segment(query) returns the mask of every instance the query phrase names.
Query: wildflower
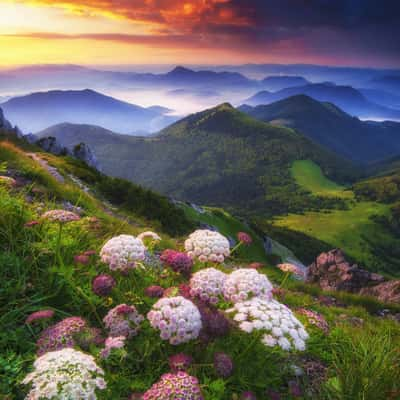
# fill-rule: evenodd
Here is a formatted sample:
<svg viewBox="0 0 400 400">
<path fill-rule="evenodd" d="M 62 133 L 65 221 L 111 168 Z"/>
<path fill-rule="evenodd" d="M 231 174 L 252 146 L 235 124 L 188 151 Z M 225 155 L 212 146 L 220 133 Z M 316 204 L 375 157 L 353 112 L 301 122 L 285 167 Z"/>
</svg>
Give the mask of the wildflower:
<svg viewBox="0 0 400 400">
<path fill-rule="evenodd" d="M 189 275 L 191 271 L 193 265 L 193 261 L 187 254 L 172 250 L 167 249 L 163 252 L 161 256 L 161 260 L 166 264 L 171 267 L 172 270 L 183 275 Z"/>
<path fill-rule="evenodd" d="M 328 334 L 329 330 L 329 326 L 323 315 L 314 311 L 303 308 L 298 308 L 296 311 L 297 313 L 305 316 L 310 324 L 314 325 L 320 329 L 326 334 Z"/>
<path fill-rule="evenodd" d="M 40 222 L 36 220 L 31 220 L 33 221 L 30 221 L 24 224 L 24 227 L 29 228 L 33 227 L 39 224 L 40 224 Z"/>
<path fill-rule="evenodd" d="M 67 211 L 61 209 L 59 210 L 53 210 L 45 212 L 42 216 L 43 219 L 46 219 L 52 222 L 66 223 L 80 220 L 80 216 L 73 212 Z"/>
<path fill-rule="evenodd" d="M 164 290 L 161 286 L 153 285 L 148 287 L 145 290 L 145 294 L 149 297 L 155 298 L 159 298 L 163 296 Z"/>
<path fill-rule="evenodd" d="M 286 263 L 282 263 L 284 264 L 278 264 L 277 267 L 283 272 L 289 273 L 294 275 L 301 279 L 305 277 L 305 273 L 304 272 L 301 268 L 294 264 Z"/>
<path fill-rule="evenodd" d="M 267 300 L 255 297 L 250 300 L 236 303 L 233 307 L 225 312 L 234 314 L 233 320 L 237 322 L 240 329 L 248 333 L 255 331 L 261 331 L 265 333 L 262 339 L 263 344 L 270 347 L 279 346 L 284 350 L 289 350 L 293 348 L 301 351 L 305 350 L 305 342 L 308 338 L 308 335 L 300 321 L 295 317 L 288 307 L 274 300 Z"/>
<path fill-rule="evenodd" d="M 207 342 L 216 338 L 217 337 L 226 336 L 229 332 L 231 328 L 231 321 L 226 317 L 224 313 L 216 308 L 210 304 L 199 302 L 198 301 L 197 306 L 201 316 L 201 322 L 202 326 L 199 337 L 203 342 Z"/>
<path fill-rule="evenodd" d="M 143 400 L 143 397 L 144 393 L 136 392 L 132 393 L 129 397 L 129 400 Z"/>
<path fill-rule="evenodd" d="M 185 242 L 185 250 L 192 259 L 197 258 L 201 262 L 206 262 L 208 261 L 222 263 L 226 257 L 230 256 L 230 247 L 228 239 L 223 236 L 220 233 L 208 230 L 197 230 L 189 235 L 188 239 Z"/>
<path fill-rule="evenodd" d="M 249 263 L 248 268 L 255 269 L 256 269 L 256 270 L 264 267 L 264 264 L 258 262 L 254 262 L 250 264 Z"/>
<path fill-rule="evenodd" d="M 161 238 L 158 234 L 151 231 L 147 231 L 138 235 L 137 238 L 143 241 L 145 239 L 149 238 L 154 241 L 160 241 L 161 239 Z"/>
<path fill-rule="evenodd" d="M 96 363 L 92 356 L 70 348 L 48 352 L 37 359 L 34 363 L 34 370 L 26 376 L 22 383 L 31 386 L 27 399 L 67 399 L 81 400 L 97 399 L 96 391 L 106 389 L 106 383 L 103 378 L 104 372 Z"/>
<path fill-rule="evenodd" d="M 233 369 L 233 362 L 230 356 L 225 353 L 219 352 L 214 354 L 214 368 L 216 372 L 217 375 L 223 378 L 227 378 L 232 375 Z"/>
<path fill-rule="evenodd" d="M 245 232 L 238 232 L 237 235 L 238 241 L 246 245 L 250 245 L 252 242 L 253 241 L 251 236 Z"/>
<path fill-rule="evenodd" d="M 107 296 L 111 293 L 113 288 L 115 287 L 116 283 L 113 277 L 107 274 L 103 274 L 96 276 L 93 280 L 92 284 L 92 288 L 93 292 L 99 296 Z"/>
<path fill-rule="evenodd" d="M 192 297 L 197 297 L 201 300 L 205 302 L 209 302 L 215 305 L 218 301 L 218 297 L 222 295 L 223 289 L 224 284 L 227 277 L 225 273 L 213 268 L 209 268 L 198 271 L 194 274 L 190 280 L 190 293 Z"/>
<path fill-rule="evenodd" d="M 173 400 L 177 399 L 184 400 L 203 400 L 198 380 L 194 377 L 189 375 L 184 371 L 180 371 L 176 373 L 169 373 L 162 375 L 160 380 L 152 386 L 149 390 L 144 393 L 143 400 Z"/>
<path fill-rule="evenodd" d="M 202 325 L 199 311 L 195 305 L 190 301 L 181 296 L 165 298 L 159 300 L 154 304 L 152 309 L 147 315 L 148 320 L 153 328 L 160 330 L 160 338 L 168 341 L 173 345 L 187 342 L 198 337 Z"/>
<path fill-rule="evenodd" d="M 127 271 L 128 269 L 135 268 L 138 261 L 142 261 L 145 257 L 145 246 L 141 240 L 129 235 L 121 235 L 111 239 L 105 243 L 100 252 L 101 261 L 108 264 L 111 270 L 116 270 Z"/>
<path fill-rule="evenodd" d="M 193 358 L 189 355 L 187 355 L 183 353 L 179 353 L 172 356 L 170 356 L 168 361 L 169 363 L 170 368 L 172 372 L 185 371 L 189 368 L 193 361 Z"/>
<path fill-rule="evenodd" d="M 87 328 L 87 322 L 80 317 L 69 317 L 45 329 L 41 334 L 37 342 L 37 353 L 39 356 L 49 351 L 53 351 L 76 346 L 76 335 L 78 334 Z"/>
<path fill-rule="evenodd" d="M 89 256 L 89 257 L 97 254 L 98 253 L 94 250 L 88 250 L 84 252 L 83 255 L 88 256 Z"/>
<path fill-rule="evenodd" d="M 27 324 L 31 324 L 38 321 L 46 320 L 50 319 L 54 316 L 54 312 L 53 310 L 49 310 L 45 309 L 47 310 L 40 310 L 33 313 L 28 316 L 25 322 Z"/>
<path fill-rule="evenodd" d="M 108 358 L 110 354 L 112 349 L 120 349 L 124 347 L 126 338 L 125 336 L 119 336 L 115 337 L 108 337 L 105 341 L 105 348 L 101 351 L 100 356 L 103 358 Z"/>
<path fill-rule="evenodd" d="M 130 338 L 137 335 L 140 328 L 140 325 L 144 318 L 141 314 L 139 314 L 135 307 L 128 305 L 124 304 L 120 304 L 109 311 L 103 319 L 104 324 L 109 331 L 110 336 L 116 337 L 120 336 L 124 336 Z"/>
<path fill-rule="evenodd" d="M 90 260 L 88 255 L 81 254 L 79 255 L 74 256 L 74 262 L 77 264 L 88 265 Z"/>
<path fill-rule="evenodd" d="M 272 295 L 271 292 L 273 288 L 271 283 L 265 275 L 259 273 L 255 270 L 251 269 L 238 269 L 229 274 L 224 283 L 223 292 L 225 299 L 234 303 L 246 300 L 254 296 L 267 299 L 271 299 Z"/>
</svg>

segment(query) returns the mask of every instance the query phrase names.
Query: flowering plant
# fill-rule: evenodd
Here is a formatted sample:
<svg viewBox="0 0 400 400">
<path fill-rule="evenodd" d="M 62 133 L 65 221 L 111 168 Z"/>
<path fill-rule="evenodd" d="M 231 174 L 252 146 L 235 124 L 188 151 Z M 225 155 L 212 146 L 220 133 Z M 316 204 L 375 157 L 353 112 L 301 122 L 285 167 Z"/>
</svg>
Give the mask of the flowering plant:
<svg viewBox="0 0 400 400">
<path fill-rule="evenodd" d="M 218 297 L 222 295 L 224 283 L 227 277 L 226 274 L 214 268 L 209 268 L 198 271 L 194 274 L 190 280 L 190 292 L 191 296 L 196 297 L 205 302 L 209 302 L 215 305 L 218 301 Z"/>
<path fill-rule="evenodd" d="M 196 306 L 190 301 L 181 296 L 175 297 L 165 297 L 159 300 L 154 304 L 152 310 L 146 315 L 152 327 L 160 330 L 160 337 L 164 340 L 169 340 L 170 343 L 174 345 L 187 342 L 198 337 L 200 330 L 202 326 L 200 313 Z"/>
<path fill-rule="evenodd" d="M 78 399 L 92 400 L 96 399 L 96 389 L 102 390 L 106 388 L 106 383 L 103 378 L 104 372 L 96 363 L 92 356 L 70 348 L 66 348 L 58 351 L 48 352 L 37 359 L 34 363 L 34 371 L 27 375 L 23 381 L 24 384 L 30 384 L 31 388 L 26 398 L 31 400 L 42 399 L 69 399 L 80 400 Z"/>
<path fill-rule="evenodd" d="M 143 315 L 139 314 L 135 307 L 125 304 L 120 304 L 109 311 L 103 319 L 104 324 L 109 331 L 110 336 L 115 337 L 123 336 L 127 338 L 130 338 L 137 335 L 140 328 L 140 324 L 144 319 Z"/>
<path fill-rule="evenodd" d="M 80 220 L 80 216 L 73 212 L 60 209 L 58 210 L 52 210 L 45 212 L 42 216 L 43 219 L 46 219 L 52 222 L 65 223 L 76 221 Z"/>
<path fill-rule="evenodd" d="M 238 269 L 229 274 L 224 283 L 223 292 L 225 299 L 234 303 L 246 300 L 252 297 L 257 297 L 271 299 L 272 295 L 271 293 L 273 286 L 265 275 L 258 272 L 254 269 Z"/>
<path fill-rule="evenodd" d="M 234 314 L 234 320 L 239 324 L 239 328 L 244 331 L 250 333 L 255 330 L 266 332 L 261 341 L 267 346 L 279 346 L 284 350 L 289 350 L 294 347 L 297 350 L 305 350 L 305 340 L 309 337 L 300 321 L 295 317 L 289 308 L 275 300 L 270 301 L 258 298 L 253 298 L 250 300 L 236 303 L 233 307 L 225 312 Z"/>
<path fill-rule="evenodd" d="M 185 242 L 185 250 L 191 258 L 196 258 L 203 263 L 208 261 L 222 263 L 226 257 L 230 256 L 230 247 L 228 239 L 223 236 L 220 233 L 208 230 L 197 230 L 189 235 L 188 239 Z"/>
<path fill-rule="evenodd" d="M 130 235 L 120 235 L 111 239 L 105 243 L 100 252 L 101 261 L 109 265 L 111 270 L 118 270 L 125 271 L 136 267 L 138 261 L 144 260 L 146 248 L 141 240 Z"/>
<path fill-rule="evenodd" d="M 161 379 L 150 388 L 143 396 L 143 400 L 203 400 L 198 380 L 194 377 L 189 375 L 184 371 L 180 371 L 176 373 L 169 373 L 162 375 Z"/>
</svg>

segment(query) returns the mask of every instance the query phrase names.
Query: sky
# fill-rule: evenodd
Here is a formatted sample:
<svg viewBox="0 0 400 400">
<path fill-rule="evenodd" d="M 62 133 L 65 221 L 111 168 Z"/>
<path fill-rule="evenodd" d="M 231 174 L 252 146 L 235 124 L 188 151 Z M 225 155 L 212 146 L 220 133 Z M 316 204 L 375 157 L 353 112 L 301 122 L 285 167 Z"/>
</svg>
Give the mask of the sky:
<svg viewBox="0 0 400 400">
<path fill-rule="evenodd" d="M 400 0 L 60 0 L 0 0 L 0 67 L 30 64 L 69 63 L 87 65 L 180 64 L 304 63 L 335 65 L 387 67 L 400 67 Z"/>
</svg>

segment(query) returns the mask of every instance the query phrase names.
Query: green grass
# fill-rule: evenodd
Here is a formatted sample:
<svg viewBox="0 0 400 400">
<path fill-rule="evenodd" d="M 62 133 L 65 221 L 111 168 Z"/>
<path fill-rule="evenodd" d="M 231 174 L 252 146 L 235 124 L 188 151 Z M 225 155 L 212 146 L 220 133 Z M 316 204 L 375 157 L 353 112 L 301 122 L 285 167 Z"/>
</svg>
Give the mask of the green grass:
<svg viewBox="0 0 400 400">
<path fill-rule="evenodd" d="M 311 160 L 298 160 L 293 162 L 291 169 L 291 172 L 298 185 L 309 191 L 313 194 L 319 196 L 349 198 L 353 198 L 353 192 L 344 190 L 347 188 L 334 182 L 326 177 L 319 166 Z"/>
<path fill-rule="evenodd" d="M 334 247 L 340 247 L 351 257 L 369 267 L 373 267 L 376 262 L 375 258 L 371 251 L 371 243 L 376 245 L 392 243 L 394 239 L 389 233 L 384 231 L 382 226 L 370 219 L 373 215 L 383 216 L 388 214 L 389 210 L 388 206 L 382 204 L 370 202 L 359 202 L 354 205 L 348 210 L 334 210 L 330 212 L 308 212 L 302 215 L 293 214 L 283 217 L 277 218 L 274 222 L 275 225 L 301 232 L 330 244 Z"/>
</svg>

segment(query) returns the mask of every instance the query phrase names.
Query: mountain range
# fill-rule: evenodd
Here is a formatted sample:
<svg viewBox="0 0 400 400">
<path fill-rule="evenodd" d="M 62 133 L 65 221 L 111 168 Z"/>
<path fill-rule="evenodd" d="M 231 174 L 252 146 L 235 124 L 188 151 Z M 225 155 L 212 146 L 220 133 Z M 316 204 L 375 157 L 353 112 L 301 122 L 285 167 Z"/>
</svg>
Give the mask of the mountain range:
<svg viewBox="0 0 400 400">
<path fill-rule="evenodd" d="M 342 86 L 331 83 L 318 83 L 286 88 L 272 93 L 268 91 L 260 91 L 253 96 L 243 101 L 243 103 L 254 106 L 271 103 L 277 101 L 296 95 L 303 94 L 313 98 L 316 100 L 333 103 L 349 114 L 357 116 L 361 118 L 372 119 L 378 118 L 383 119 L 400 119 L 400 110 L 394 109 L 377 104 L 367 100 L 365 96 L 356 89 L 350 86 Z"/>
<path fill-rule="evenodd" d="M 306 95 L 296 95 L 270 104 L 253 107 L 246 105 L 238 109 L 257 119 L 277 125 L 283 125 L 297 130 L 314 141 L 350 160 L 360 163 L 368 163 L 383 159 L 400 154 L 400 123 L 386 121 L 381 123 L 361 120 L 346 113 L 332 103 L 320 102 Z"/>
<path fill-rule="evenodd" d="M 353 175 L 352 164 L 337 156 L 291 129 L 276 126 L 258 121 L 237 110 L 227 103 L 214 108 L 191 115 L 169 126 L 157 135 L 148 138 L 117 135 L 103 129 L 66 124 L 55 126 L 39 133 L 39 137 L 56 137 L 62 145 L 70 147 L 82 142 L 87 143 L 92 149 L 106 173 L 134 181 L 178 199 L 192 201 L 201 204 L 222 205 L 246 212 L 257 212 L 264 214 L 287 211 L 292 207 L 304 207 L 307 202 L 303 193 L 297 193 L 296 185 L 289 171 L 294 160 L 309 159 L 320 165 L 326 175 L 342 180 L 348 180 Z M 290 192 L 290 202 L 287 197 Z"/>
<path fill-rule="evenodd" d="M 178 118 L 167 115 L 170 110 L 160 106 L 154 106 L 146 108 L 115 99 L 92 90 L 87 90 L 52 91 L 35 93 L 19 97 L 15 97 L 1 104 L 2 108 L 10 121 L 26 133 L 31 132 L 35 133 L 53 125 L 65 122 L 99 125 L 105 128 L 127 134 L 152 132 L 157 131 Z"/>
</svg>

